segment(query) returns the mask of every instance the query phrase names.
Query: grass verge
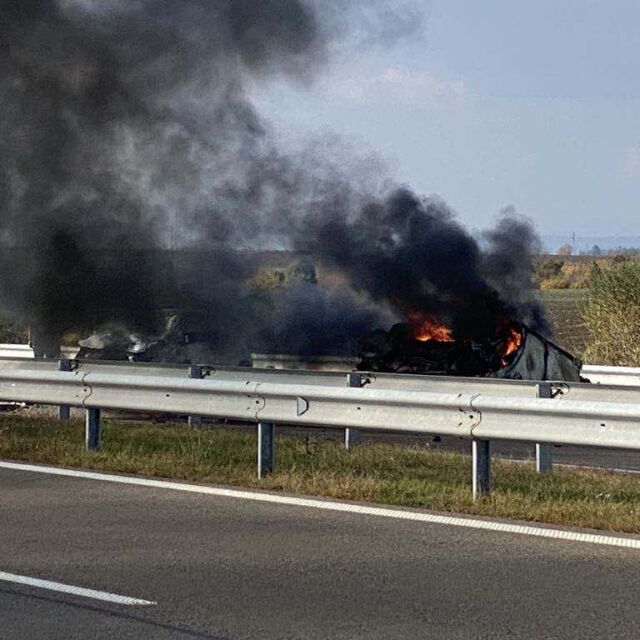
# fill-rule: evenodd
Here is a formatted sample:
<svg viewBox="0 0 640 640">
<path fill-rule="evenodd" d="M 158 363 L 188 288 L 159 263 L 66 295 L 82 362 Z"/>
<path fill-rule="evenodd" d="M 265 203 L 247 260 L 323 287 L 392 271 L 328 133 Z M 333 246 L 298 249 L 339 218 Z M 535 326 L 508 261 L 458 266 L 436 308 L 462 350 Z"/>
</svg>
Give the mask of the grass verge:
<svg viewBox="0 0 640 640">
<path fill-rule="evenodd" d="M 256 437 L 245 431 L 220 427 L 192 430 L 182 425 L 155 425 L 104 420 L 103 449 L 97 452 L 84 451 L 82 422 L 62 423 L 49 419 L 2 415 L 0 419 L 0 458 L 209 483 L 215 483 L 429 509 L 636 533 L 640 533 L 640 478 L 599 471 L 558 469 L 543 477 L 537 475 L 531 465 L 494 461 L 494 489 L 491 496 L 474 503 L 470 495 L 470 458 L 458 454 L 432 451 L 421 447 L 380 444 L 359 447 L 348 453 L 339 443 L 329 441 L 304 442 L 293 438 L 277 437 L 277 472 L 259 482 L 255 477 Z"/>
</svg>

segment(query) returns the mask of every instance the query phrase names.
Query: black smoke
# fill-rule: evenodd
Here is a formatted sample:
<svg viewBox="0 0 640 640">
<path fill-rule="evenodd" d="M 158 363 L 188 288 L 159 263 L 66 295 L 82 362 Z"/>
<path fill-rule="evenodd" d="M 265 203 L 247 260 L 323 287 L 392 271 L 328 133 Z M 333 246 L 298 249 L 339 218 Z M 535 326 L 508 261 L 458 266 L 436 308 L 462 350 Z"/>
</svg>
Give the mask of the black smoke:
<svg viewBox="0 0 640 640">
<path fill-rule="evenodd" d="M 547 325 L 541 306 L 531 295 L 531 279 L 538 243 L 530 224 L 512 211 L 504 212 L 495 229 L 484 234 L 484 242 L 476 240 L 458 223 L 446 204 L 437 198 L 422 198 L 405 188 L 396 188 L 384 197 L 366 199 L 352 207 L 347 197 L 320 202 L 305 218 L 305 233 L 298 238 L 299 245 L 346 276 L 352 288 L 364 293 L 379 304 L 391 308 L 397 317 L 406 318 L 416 310 L 452 328 L 454 336 L 484 338 L 493 336 L 503 318 L 524 322 L 539 330 L 546 331 Z"/>
<path fill-rule="evenodd" d="M 364 169 L 351 168 L 339 158 L 301 157 L 276 147 L 265 123 L 248 98 L 248 81 L 266 82 L 279 75 L 304 84 L 347 41 L 357 48 L 382 44 L 415 34 L 420 22 L 411 3 L 281 0 L 0 0 L 0 249 L 1 255 L 0 306 L 36 328 L 43 351 L 53 352 L 63 332 L 72 329 L 88 331 L 114 322 L 142 335 L 159 332 L 166 309 L 191 310 L 213 348 L 233 360 L 255 348 L 310 353 L 354 349 L 360 335 L 418 310 L 435 315 L 462 333 L 469 323 L 492 325 L 501 312 L 543 327 L 545 320 L 527 292 L 535 237 L 526 223 L 507 217 L 480 243 L 469 235 L 440 200 L 420 198 L 403 187 L 383 188 L 384 178 L 363 179 Z M 259 267 L 258 248 L 303 250 L 333 276 L 316 283 L 292 281 L 267 302 L 247 285 Z"/>
</svg>

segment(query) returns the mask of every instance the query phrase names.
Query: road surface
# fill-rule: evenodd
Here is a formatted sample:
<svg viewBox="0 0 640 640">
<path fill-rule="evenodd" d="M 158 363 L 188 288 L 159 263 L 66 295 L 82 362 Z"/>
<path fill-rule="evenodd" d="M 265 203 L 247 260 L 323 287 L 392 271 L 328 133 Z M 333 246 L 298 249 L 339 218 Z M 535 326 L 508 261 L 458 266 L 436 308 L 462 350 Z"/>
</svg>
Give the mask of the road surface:
<svg viewBox="0 0 640 640">
<path fill-rule="evenodd" d="M 60 477 L 26 471 L 0 469 L 0 572 L 86 588 L 157 603 L 128 606 L 0 579 L 0 636 L 3 640 L 54 639 L 253 639 L 361 639 L 637 638 L 640 625 L 640 550 L 422 522 L 211 495 L 194 494 L 156 487 L 132 486 L 73 477 Z"/>
</svg>

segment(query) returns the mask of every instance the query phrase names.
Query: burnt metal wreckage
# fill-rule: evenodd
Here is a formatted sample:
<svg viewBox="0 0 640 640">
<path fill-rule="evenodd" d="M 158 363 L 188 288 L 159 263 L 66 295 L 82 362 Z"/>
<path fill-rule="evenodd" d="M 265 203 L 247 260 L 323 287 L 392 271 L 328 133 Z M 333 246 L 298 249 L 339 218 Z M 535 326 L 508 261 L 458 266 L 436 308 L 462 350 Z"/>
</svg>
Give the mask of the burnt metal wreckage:
<svg viewBox="0 0 640 640">
<path fill-rule="evenodd" d="M 377 330 L 364 337 L 357 357 L 339 356 L 308 356 L 273 354 L 252 354 L 252 366 L 275 368 L 340 370 L 465 377 L 489 377 L 502 379 L 575 382 L 586 381 L 581 375 L 582 361 L 537 332 L 521 323 L 510 324 L 508 331 L 500 336 L 460 339 L 454 339 L 448 329 L 441 327 L 427 339 L 420 336 L 415 323 L 403 322 L 393 326 L 388 330 Z M 133 345 L 131 336 L 94 336 L 81 342 L 77 358 L 188 363 L 192 361 L 191 355 L 203 356 L 201 348 L 190 355 L 188 342 L 177 318 L 173 315 L 167 324 L 167 329 L 160 338 L 145 343 L 137 341 Z M 510 348 L 505 348 L 505 334 L 511 338 Z"/>
<path fill-rule="evenodd" d="M 445 375 L 467 377 L 491 377 L 504 379 L 523 380 L 585 381 L 580 374 L 582 366 L 581 360 L 523 324 L 518 325 L 519 338 L 517 348 L 507 355 L 502 355 L 495 342 L 484 340 L 445 340 L 431 339 L 424 341 L 415 338 L 415 329 L 408 323 L 400 323 L 393 326 L 389 331 L 377 330 L 364 339 L 357 368 L 361 371 L 375 371 L 391 373 L 412 373 L 424 375 Z"/>
</svg>

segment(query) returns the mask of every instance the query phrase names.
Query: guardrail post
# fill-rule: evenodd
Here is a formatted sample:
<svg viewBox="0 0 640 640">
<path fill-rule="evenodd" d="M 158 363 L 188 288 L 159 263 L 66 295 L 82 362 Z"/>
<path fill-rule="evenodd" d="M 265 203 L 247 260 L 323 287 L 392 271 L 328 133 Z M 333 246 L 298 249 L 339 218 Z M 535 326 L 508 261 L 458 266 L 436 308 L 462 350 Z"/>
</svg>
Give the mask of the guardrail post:
<svg viewBox="0 0 640 640">
<path fill-rule="evenodd" d="M 359 431 L 351 428 L 346 428 L 344 432 L 344 444 L 346 449 L 349 450 L 353 448 L 359 439 Z M 346 381 L 348 387 L 359 388 L 362 386 L 362 375 L 357 372 L 351 372 L 347 374 Z"/>
<path fill-rule="evenodd" d="M 258 478 L 262 478 L 263 476 L 273 472 L 274 468 L 274 442 L 275 424 L 272 422 L 261 422 L 258 423 L 258 443 L 257 466 L 257 472 Z"/>
<path fill-rule="evenodd" d="M 100 426 L 101 410 L 98 408 L 90 408 L 86 410 L 85 421 L 85 442 L 87 450 L 96 450 L 100 448 Z"/>
<path fill-rule="evenodd" d="M 203 379 L 203 370 L 201 366 L 190 366 L 189 370 L 188 375 L 190 379 Z M 189 415 L 188 418 L 188 425 L 193 428 L 197 428 L 201 427 L 202 423 L 202 416 Z"/>
<path fill-rule="evenodd" d="M 536 469 L 537 473 L 542 474 L 549 472 L 552 468 L 552 449 L 550 444 L 542 443 L 536 443 L 535 447 L 536 453 Z M 543 398 L 552 399 L 552 388 L 550 383 L 546 382 L 537 384 L 536 389 L 538 398 Z"/>
<path fill-rule="evenodd" d="M 66 421 L 70 419 L 70 406 L 66 405 L 60 405 L 58 409 L 58 419 L 61 421 Z M 62 372 L 69 372 L 72 370 L 71 361 L 67 359 L 60 359 L 58 362 L 58 370 Z"/>
<path fill-rule="evenodd" d="M 491 478 L 490 467 L 490 440 L 480 440 L 474 439 L 472 442 L 472 495 L 474 501 L 482 495 L 486 495 L 490 493 Z"/>
</svg>

